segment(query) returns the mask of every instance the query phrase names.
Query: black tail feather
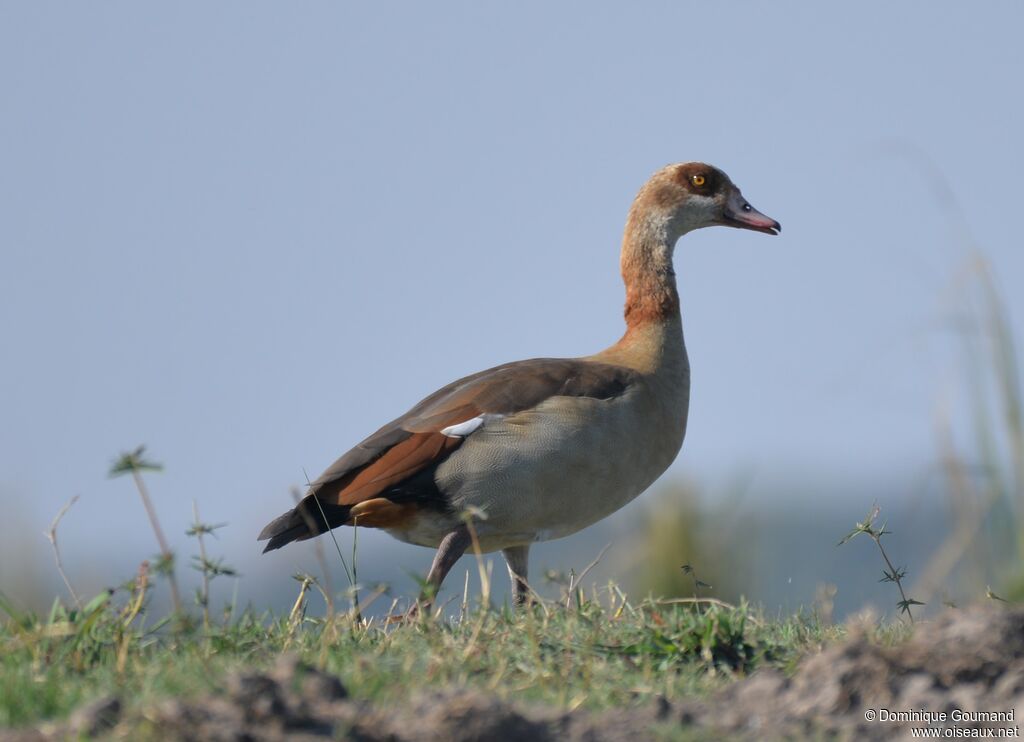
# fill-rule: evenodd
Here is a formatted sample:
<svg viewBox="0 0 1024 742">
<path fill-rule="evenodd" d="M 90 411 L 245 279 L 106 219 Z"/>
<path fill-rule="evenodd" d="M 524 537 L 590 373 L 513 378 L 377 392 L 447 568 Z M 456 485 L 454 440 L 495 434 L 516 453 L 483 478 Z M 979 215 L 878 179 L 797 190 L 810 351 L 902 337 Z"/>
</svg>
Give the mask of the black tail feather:
<svg viewBox="0 0 1024 742">
<path fill-rule="evenodd" d="M 274 519 L 263 529 L 258 537 L 259 541 L 270 539 L 263 553 L 277 549 L 293 541 L 306 540 L 341 525 L 347 522 L 351 508 L 348 506 L 317 502 L 314 495 L 308 495 L 293 509 Z"/>
</svg>

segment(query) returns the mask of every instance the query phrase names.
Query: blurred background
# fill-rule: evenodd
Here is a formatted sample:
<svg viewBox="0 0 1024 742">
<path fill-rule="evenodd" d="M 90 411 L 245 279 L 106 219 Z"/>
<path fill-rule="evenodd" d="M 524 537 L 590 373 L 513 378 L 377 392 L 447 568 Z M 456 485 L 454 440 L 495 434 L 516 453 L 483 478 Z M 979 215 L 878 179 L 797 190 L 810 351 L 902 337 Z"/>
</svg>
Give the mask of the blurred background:
<svg viewBox="0 0 1024 742">
<path fill-rule="evenodd" d="M 718 228 L 684 237 L 675 255 L 693 378 L 689 430 L 681 456 L 655 487 L 617 515 L 575 536 L 534 547 L 534 584 L 548 595 L 610 545 L 584 585 L 616 580 L 632 597 L 691 595 L 695 586 L 679 565 L 694 564 L 707 594 L 732 601 L 743 595 L 772 612 L 815 608 L 838 618 L 869 605 L 893 615 L 897 596 L 870 539 L 835 545 L 877 503 L 892 535 L 882 540 L 913 597 L 929 604 L 1020 596 L 1024 547 L 1024 441 L 1014 330 L 1024 325 L 1024 255 L 1019 242 L 1024 6 L 1012 1 L 985 3 L 538 3 L 368 4 L 176 3 L 4 3 L 0 13 L 0 590 L 19 605 L 44 610 L 64 590 L 45 533 L 65 502 L 79 495 L 57 531 L 65 568 L 78 593 L 88 595 L 128 579 L 159 550 L 131 478 L 107 477 L 116 457 L 141 445 L 165 470 L 144 475 L 187 591 L 194 583 L 193 501 L 206 522 L 227 524 L 206 547 L 242 575 L 216 584 L 213 602 L 281 608 L 296 598 L 295 572 L 320 573 L 313 545 L 303 543 L 263 557 L 254 537 L 265 523 L 292 505 L 290 489 L 435 388 L 459 376 L 513 359 L 588 354 L 616 341 L 622 329 L 618 247 L 626 212 L 638 187 L 664 163 L 700 159 L 726 169 L 755 206 L 784 224 L 779 238 Z M 379 533 L 359 532 L 359 582 L 410 597 L 432 554 Z M 468 557 L 456 567 L 444 592 L 461 596 L 464 572 L 477 570 Z M 336 592 L 346 580 L 327 541 Z M 504 600 L 504 569 L 498 558 L 496 601 Z M 347 554 L 352 533 L 338 533 Z"/>
</svg>

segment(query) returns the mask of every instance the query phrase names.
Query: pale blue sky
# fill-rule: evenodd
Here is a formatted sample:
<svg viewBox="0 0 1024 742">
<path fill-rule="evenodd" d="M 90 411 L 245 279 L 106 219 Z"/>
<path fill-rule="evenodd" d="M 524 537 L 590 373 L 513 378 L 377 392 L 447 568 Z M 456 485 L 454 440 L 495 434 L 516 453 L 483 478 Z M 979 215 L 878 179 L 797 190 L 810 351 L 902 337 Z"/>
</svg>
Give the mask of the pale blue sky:
<svg viewBox="0 0 1024 742">
<path fill-rule="evenodd" d="M 83 496 L 65 527 L 66 550 L 84 563 L 117 552 L 129 566 L 155 550 L 129 482 L 105 479 L 115 454 L 143 442 L 169 469 L 152 483 L 159 510 L 180 548 L 193 497 L 212 521 L 231 521 L 220 545 L 237 562 L 256 554 L 255 532 L 290 504 L 288 490 L 427 393 L 458 376 L 519 357 L 587 355 L 618 339 L 623 297 L 616 254 L 628 204 L 648 175 L 667 162 L 702 158 L 727 170 L 755 206 L 784 224 L 781 238 L 718 228 L 687 236 L 676 250 L 684 320 L 694 373 L 688 441 L 669 475 L 713 483 L 744 469 L 769 482 L 808 471 L 844 479 L 897 473 L 910 479 L 935 463 L 935 411 L 946 396 L 958 412 L 959 359 L 947 319 L 965 240 L 919 163 L 930 161 L 948 181 L 978 245 L 988 253 L 1017 328 L 1024 326 L 1024 255 L 1019 242 L 1024 7 L 1019 3 L 463 3 L 6 3 L 0 9 L 0 505 L 7 514 L 0 562 L 13 563 L 16 540 L 46 554 L 40 532 L 67 498 Z"/>
</svg>

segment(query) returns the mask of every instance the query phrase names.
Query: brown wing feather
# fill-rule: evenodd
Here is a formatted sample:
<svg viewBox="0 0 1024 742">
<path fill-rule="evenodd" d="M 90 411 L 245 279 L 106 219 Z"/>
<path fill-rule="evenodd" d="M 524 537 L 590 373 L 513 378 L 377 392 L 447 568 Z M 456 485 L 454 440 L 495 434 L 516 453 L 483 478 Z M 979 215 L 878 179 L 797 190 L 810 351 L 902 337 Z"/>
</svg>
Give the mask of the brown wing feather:
<svg viewBox="0 0 1024 742">
<path fill-rule="evenodd" d="M 385 490 L 401 482 L 432 463 L 441 461 L 462 443 L 462 438 L 452 438 L 439 433 L 420 433 L 412 435 L 388 449 L 377 459 L 365 467 L 348 472 L 338 479 L 320 485 L 316 494 L 321 500 L 341 505 L 352 505 L 375 497 Z"/>
<path fill-rule="evenodd" d="M 457 380 L 419 402 L 408 413 L 387 424 L 338 459 L 311 486 L 300 506 L 267 525 L 259 539 L 272 539 L 266 550 L 277 548 L 289 541 L 308 538 L 338 525 L 349 524 L 356 506 L 374 501 L 375 505 L 363 507 L 366 514 L 376 514 L 366 525 L 395 526 L 391 518 L 408 517 L 410 491 L 431 489 L 433 472 L 464 440 L 441 435 L 440 430 L 483 414 L 511 414 L 533 408 L 552 396 L 570 396 L 608 399 L 622 394 L 637 378 L 635 372 L 624 367 L 574 359 L 553 359 L 543 358 L 505 364 Z M 404 506 L 393 509 L 375 501 L 382 498 Z M 443 497 L 434 487 L 424 495 Z M 416 479 L 428 474 L 429 482 Z"/>
</svg>

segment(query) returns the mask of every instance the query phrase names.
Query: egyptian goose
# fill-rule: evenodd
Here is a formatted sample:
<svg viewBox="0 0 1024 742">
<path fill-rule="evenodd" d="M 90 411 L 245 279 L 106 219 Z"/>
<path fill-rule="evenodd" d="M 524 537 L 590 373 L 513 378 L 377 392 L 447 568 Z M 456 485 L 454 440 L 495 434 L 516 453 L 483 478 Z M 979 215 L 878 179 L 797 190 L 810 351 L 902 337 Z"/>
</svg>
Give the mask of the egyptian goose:
<svg viewBox="0 0 1024 742">
<path fill-rule="evenodd" d="M 672 260 L 677 238 L 697 228 L 720 225 L 778 234 L 781 224 L 754 209 L 724 172 L 704 163 L 670 164 L 653 175 L 634 200 L 627 219 L 621 253 L 621 271 L 626 286 L 625 333 L 612 347 L 582 358 L 541 358 L 508 363 L 461 379 L 443 387 L 348 451 L 315 480 L 298 506 L 270 522 L 259 535 L 267 552 L 345 524 L 383 529 L 402 541 L 438 548 L 426 580 L 431 595 L 472 541 L 465 513 L 483 513 L 472 523 L 480 548 L 486 552 L 501 550 L 508 564 L 516 604 L 527 601 L 528 554 L 531 543 L 570 535 L 623 507 L 651 485 L 676 458 L 686 431 L 690 376 Z"/>
</svg>

